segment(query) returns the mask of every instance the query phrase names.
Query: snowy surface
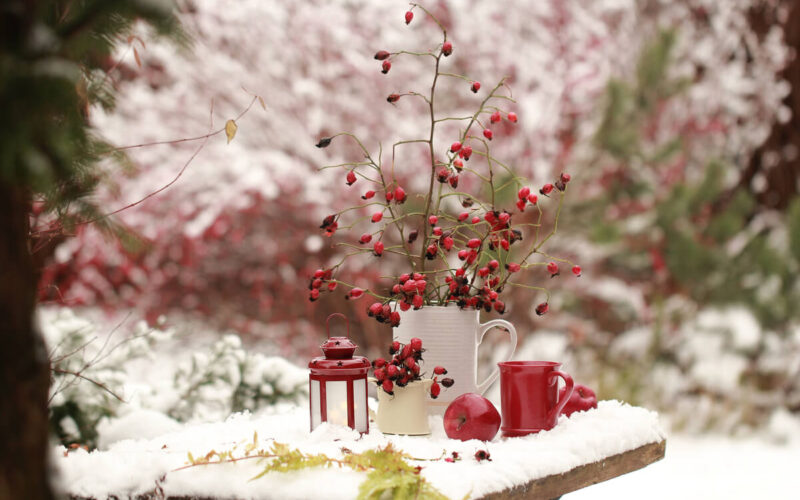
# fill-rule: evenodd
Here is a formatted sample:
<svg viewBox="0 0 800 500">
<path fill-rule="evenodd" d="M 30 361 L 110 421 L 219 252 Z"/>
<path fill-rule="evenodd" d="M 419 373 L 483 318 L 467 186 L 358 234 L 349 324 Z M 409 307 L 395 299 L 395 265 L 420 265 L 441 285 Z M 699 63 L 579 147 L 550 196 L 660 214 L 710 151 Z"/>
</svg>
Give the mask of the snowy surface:
<svg viewBox="0 0 800 500">
<path fill-rule="evenodd" d="M 415 458 L 436 459 L 457 450 L 464 459 L 456 463 L 420 461 L 423 476 L 449 498 L 477 497 L 560 472 L 665 438 L 656 413 L 615 401 L 602 401 L 597 410 L 577 413 L 570 418 L 563 417 L 553 430 L 535 435 L 505 440 L 498 438 L 489 443 L 449 440 L 444 433 L 440 417 L 431 417 L 432 435 L 425 437 L 387 436 L 372 428 L 370 434 L 361 437 L 349 428 L 324 425 L 308 433 L 308 407 L 278 406 L 271 415 L 236 414 L 223 423 L 188 424 L 175 431 L 153 439 L 125 440 L 110 444 L 107 451 L 87 452 L 79 449 L 64 455 L 65 448 L 54 448 L 54 458 L 61 472 L 61 484 L 73 495 L 104 498 L 110 494 L 121 496 L 134 495 L 153 490 L 159 477 L 166 475 L 162 487 L 167 495 L 196 495 L 244 498 L 311 498 L 319 495 L 319 484 L 326 484 L 326 498 L 354 498 L 366 474 L 344 469 L 311 469 L 287 474 L 273 473 L 249 482 L 261 469 L 254 460 L 230 464 L 198 466 L 178 471 L 174 470 L 187 464 L 187 452 L 200 457 L 212 450 L 223 451 L 252 442 L 254 432 L 258 432 L 259 448 L 268 448 L 272 439 L 309 452 L 340 457 L 342 446 L 358 452 L 384 445 L 390 441 Z M 472 457 L 478 449 L 488 450 L 493 461 L 478 463 Z"/>
</svg>

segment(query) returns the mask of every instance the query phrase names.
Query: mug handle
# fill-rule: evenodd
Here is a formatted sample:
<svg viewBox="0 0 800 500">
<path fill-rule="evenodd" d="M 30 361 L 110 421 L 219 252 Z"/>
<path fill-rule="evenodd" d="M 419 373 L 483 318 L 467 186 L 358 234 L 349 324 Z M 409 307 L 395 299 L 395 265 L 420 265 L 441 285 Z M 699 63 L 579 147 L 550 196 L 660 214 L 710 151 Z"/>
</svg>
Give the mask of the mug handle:
<svg viewBox="0 0 800 500">
<path fill-rule="evenodd" d="M 514 326 L 508 321 L 500 319 L 494 319 L 480 325 L 478 329 L 479 337 L 476 347 L 480 346 L 487 331 L 495 327 L 504 327 L 510 332 L 511 348 L 509 354 L 503 361 L 510 361 L 515 352 L 517 344 L 517 334 Z M 477 389 L 477 393 L 483 395 L 485 392 L 499 376 L 499 368 L 496 364 L 494 371 L 480 384 L 476 383 Z M 477 380 L 477 372 L 476 377 Z"/>
<path fill-rule="evenodd" d="M 566 390 L 563 398 L 559 401 L 555 407 L 551 409 L 547 416 L 547 420 L 551 421 L 555 416 L 556 420 L 567 403 L 573 391 L 574 383 L 572 378 L 569 374 L 559 371 L 553 371 L 548 376 L 548 384 L 556 377 L 561 377 L 566 382 Z"/>
</svg>

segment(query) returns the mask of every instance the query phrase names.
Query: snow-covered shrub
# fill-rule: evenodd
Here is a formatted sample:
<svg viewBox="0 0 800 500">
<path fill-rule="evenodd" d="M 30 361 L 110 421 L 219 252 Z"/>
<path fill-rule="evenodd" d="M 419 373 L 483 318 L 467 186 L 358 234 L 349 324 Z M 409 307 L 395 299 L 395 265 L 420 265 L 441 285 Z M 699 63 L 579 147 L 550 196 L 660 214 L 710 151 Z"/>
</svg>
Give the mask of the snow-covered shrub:
<svg viewBox="0 0 800 500">
<path fill-rule="evenodd" d="M 144 322 L 137 323 L 129 336 L 117 335 L 115 331 L 101 331 L 91 319 L 75 315 L 73 311 L 67 308 L 40 310 L 39 323 L 48 346 L 52 377 L 49 403 L 51 429 L 65 445 L 74 442 L 93 444 L 97 436 L 96 428 L 101 419 L 115 415 L 126 398 L 125 385 L 128 380 L 125 364 L 136 358 L 152 356 L 152 349 L 158 342 L 170 337 L 172 331 L 149 328 Z"/>
<path fill-rule="evenodd" d="M 282 358 L 265 356 L 260 353 L 251 353 L 242 346 L 240 338 L 235 335 L 227 335 L 212 346 L 209 352 L 198 352 L 193 354 L 190 362 L 181 365 L 175 375 L 175 388 L 179 396 L 179 401 L 169 412 L 170 416 L 182 421 L 223 419 L 232 413 L 244 410 L 254 411 L 279 402 L 299 402 L 306 399 L 308 388 L 308 371 L 299 368 Z"/>
</svg>

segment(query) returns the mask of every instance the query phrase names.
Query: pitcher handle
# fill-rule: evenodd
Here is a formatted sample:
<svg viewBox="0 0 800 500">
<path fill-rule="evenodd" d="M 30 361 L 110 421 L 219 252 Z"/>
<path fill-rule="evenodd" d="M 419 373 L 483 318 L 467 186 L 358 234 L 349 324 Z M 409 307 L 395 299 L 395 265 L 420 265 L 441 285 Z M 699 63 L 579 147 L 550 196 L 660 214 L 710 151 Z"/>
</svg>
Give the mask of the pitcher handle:
<svg viewBox="0 0 800 500">
<path fill-rule="evenodd" d="M 556 377 L 560 377 L 566 382 L 566 389 L 563 398 L 548 412 L 547 421 L 551 421 L 555 418 L 556 420 L 567 403 L 573 391 L 574 385 L 573 379 L 569 374 L 559 371 L 553 371 L 548 376 L 548 384 Z"/>
<path fill-rule="evenodd" d="M 503 327 L 507 329 L 510 334 L 511 348 L 507 358 L 502 361 L 510 361 L 516 349 L 517 343 L 517 334 L 514 326 L 508 321 L 500 319 L 494 319 L 480 325 L 478 329 L 479 333 L 479 339 L 476 346 L 480 346 L 487 331 L 494 327 Z M 480 384 L 476 384 L 478 394 L 483 394 L 499 376 L 499 368 L 496 364 L 494 371 Z"/>
</svg>

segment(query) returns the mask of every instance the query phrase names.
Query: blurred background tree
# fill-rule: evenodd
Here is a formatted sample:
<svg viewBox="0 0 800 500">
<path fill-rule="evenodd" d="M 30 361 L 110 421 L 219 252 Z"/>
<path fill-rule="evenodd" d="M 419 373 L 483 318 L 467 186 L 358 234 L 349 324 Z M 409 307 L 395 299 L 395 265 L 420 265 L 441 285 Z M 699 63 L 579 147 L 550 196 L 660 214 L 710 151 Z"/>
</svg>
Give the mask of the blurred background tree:
<svg viewBox="0 0 800 500">
<path fill-rule="evenodd" d="M 105 72 L 113 65 L 112 54 L 117 44 L 128 42 L 135 22 L 147 22 L 159 35 L 177 36 L 180 32 L 171 4 L 133 0 L 114 1 L 84 0 L 27 1 L 7 0 L 0 7 L 0 115 L 4 125 L 0 140 L 0 261 L 0 316 L 4 317 L 0 339 L 0 443 L 0 498 L 52 498 L 46 464 L 48 436 L 48 392 L 50 376 L 46 352 L 33 320 L 42 262 L 79 222 L 95 218 L 97 229 L 119 233 L 120 227 L 102 216 L 102 209 L 89 198 L 102 173 L 96 166 L 100 154 L 109 152 L 109 145 L 98 139 L 88 123 L 91 106 L 98 104 L 109 110 L 114 104 L 114 90 Z M 29 217 L 33 212 L 52 215 L 47 231 L 30 232 Z"/>
</svg>

